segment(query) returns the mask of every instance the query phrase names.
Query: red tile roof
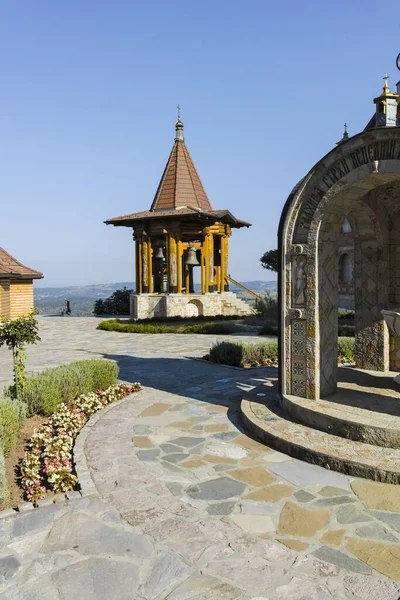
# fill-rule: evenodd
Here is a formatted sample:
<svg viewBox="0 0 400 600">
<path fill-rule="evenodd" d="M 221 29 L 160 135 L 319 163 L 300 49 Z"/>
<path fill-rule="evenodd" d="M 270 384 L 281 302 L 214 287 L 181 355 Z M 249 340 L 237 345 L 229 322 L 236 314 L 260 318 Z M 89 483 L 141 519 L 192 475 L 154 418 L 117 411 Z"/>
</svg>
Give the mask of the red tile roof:
<svg viewBox="0 0 400 600">
<path fill-rule="evenodd" d="M 150 210 L 170 209 L 174 209 L 178 207 L 190 207 L 199 208 L 205 210 L 213 210 L 199 176 L 184 141 L 176 139 L 159 185 Z"/>
<path fill-rule="evenodd" d="M 39 279 L 44 277 L 42 273 L 27 267 L 18 261 L 8 253 L 4 249 L 0 247 L 0 278 L 8 277 L 20 279 Z"/>
</svg>

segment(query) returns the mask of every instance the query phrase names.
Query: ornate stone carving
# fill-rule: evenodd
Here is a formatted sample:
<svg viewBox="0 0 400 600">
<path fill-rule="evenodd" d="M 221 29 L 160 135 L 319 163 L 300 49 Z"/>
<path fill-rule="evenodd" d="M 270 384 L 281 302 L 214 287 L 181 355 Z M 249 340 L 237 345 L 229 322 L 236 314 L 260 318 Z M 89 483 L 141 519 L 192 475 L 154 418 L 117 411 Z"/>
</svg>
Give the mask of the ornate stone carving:
<svg viewBox="0 0 400 600">
<path fill-rule="evenodd" d="M 302 319 L 303 317 L 303 310 L 296 308 L 291 308 L 289 311 L 289 315 L 291 319 Z"/>
<path fill-rule="evenodd" d="M 305 306 L 305 294 L 307 281 L 306 270 L 306 264 L 307 260 L 305 256 L 299 255 L 294 258 L 292 262 L 292 302 L 293 306 Z"/>
<path fill-rule="evenodd" d="M 291 253 L 296 255 L 300 254 L 304 254 L 305 250 L 304 246 L 300 244 L 293 244 L 291 248 Z"/>
</svg>

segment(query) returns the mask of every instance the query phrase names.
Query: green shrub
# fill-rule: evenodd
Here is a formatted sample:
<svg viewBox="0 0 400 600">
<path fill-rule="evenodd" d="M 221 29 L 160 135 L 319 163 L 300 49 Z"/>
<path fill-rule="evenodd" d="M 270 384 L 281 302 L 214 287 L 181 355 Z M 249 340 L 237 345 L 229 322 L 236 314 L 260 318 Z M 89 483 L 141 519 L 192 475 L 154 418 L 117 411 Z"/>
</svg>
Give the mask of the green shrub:
<svg viewBox="0 0 400 600">
<path fill-rule="evenodd" d="M 201 324 L 189 325 L 185 327 L 183 333 L 190 334 L 231 334 L 238 331 L 237 327 L 232 323 L 205 323 Z"/>
<path fill-rule="evenodd" d="M 26 406 L 24 402 L 2 395 L 0 398 L 0 453 L 3 452 L 5 456 L 16 443 L 20 428 L 26 416 Z"/>
<path fill-rule="evenodd" d="M 9 496 L 9 492 L 7 484 L 6 471 L 5 466 L 5 462 L 3 453 L 0 446 L 0 510 L 4 509 Z M 0 436 L 1 434 L 1 427 L 0 429 Z"/>
<path fill-rule="evenodd" d="M 349 311 L 339 311 L 338 316 L 339 319 L 346 319 L 350 320 L 354 319 L 355 315 L 355 311 L 351 310 L 347 310 Z"/>
<path fill-rule="evenodd" d="M 338 329 L 338 336 L 341 337 L 355 337 L 355 329 L 354 325 L 343 325 L 339 324 Z"/>
<path fill-rule="evenodd" d="M 70 403 L 79 395 L 95 391 L 99 388 L 104 389 L 117 382 L 119 370 L 117 364 L 109 360 L 94 360 L 80 361 L 67 365 L 48 369 L 27 379 L 27 386 L 22 398 L 27 403 L 28 415 L 38 414 L 49 415 L 53 413 L 61 402 Z"/>
<path fill-rule="evenodd" d="M 264 365 L 269 366 L 278 364 L 278 344 L 277 340 L 271 340 L 256 344 L 225 341 L 214 344 L 211 349 L 209 355 L 209 361 L 216 363 L 239 367 Z M 348 337 L 340 337 L 338 340 L 338 363 L 354 363 L 354 346 L 355 342 L 354 338 Z"/>
<path fill-rule="evenodd" d="M 224 364 L 238 367 L 242 365 L 243 357 L 243 346 L 238 343 L 232 342 L 218 342 L 212 346 L 210 350 L 209 357 L 210 361 L 219 364 Z"/>
<path fill-rule="evenodd" d="M 260 330 L 259 329 L 258 335 L 278 335 L 278 326 L 277 322 L 271 321 L 266 321 L 268 322 L 264 323 Z"/>
<path fill-rule="evenodd" d="M 338 363 L 355 363 L 355 351 L 354 353 L 355 345 L 355 339 L 352 337 L 338 337 Z"/>
<path fill-rule="evenodd" d="M 130 312 L 130 295 L 134 290 L 124 287 L 121 289 L 117 290 L 108 298 L 104 300 L 102 299 L 95 300 L 93 313 L 96 315 L 128 315 Z"/>
<path fill-rule="evenodd" d="M 182 334 L 230 334 L 237 331 L 236 326 L 232 323 L 222 323 L 214 322 L 190 324 L 162 325 L 133 323 L 128 321 L 124 322 L 116 319 L 103 321 L 98 325 L 97 329 L 108 331 L 112 331 L 126 333 L 149 334 L 165 334 L 169 333 Z"/>
<path fill-rule="evenodd" d="M 267 293 L 261 299 L 257 299 L 256 303 L 256 307 L 257 313 L 265 319 L 272 319 L 277 322 L 278 316 L 278 299 L 276 294 L 274 295 Z"/>
<path fill-rule="evenodd" d="M 220 364 L 225 364 L 238 367 L 266 365 L 269 366 L 278 364 L 278 345 L 277 340 L 271 340 L 266 342 L 251 344 L 252 343 L 229 342 L 219 342 L 213 345 L 209 355 L 210 361 Z"/>
</svg>

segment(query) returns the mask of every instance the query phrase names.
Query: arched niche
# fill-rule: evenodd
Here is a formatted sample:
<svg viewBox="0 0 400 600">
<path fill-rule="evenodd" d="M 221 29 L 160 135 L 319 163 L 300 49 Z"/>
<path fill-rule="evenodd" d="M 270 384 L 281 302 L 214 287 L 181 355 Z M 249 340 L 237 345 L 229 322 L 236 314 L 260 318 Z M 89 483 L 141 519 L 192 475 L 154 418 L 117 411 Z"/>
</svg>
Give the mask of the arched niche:
<svg viewBox="0 0 400 600">
<path fill-rule="evenodd" d="M 363 369 L 378 370 L 400 370 L 400 365 L 396 355 L 396 340 L 391 339 L 381 314 L 381 309 L 400 307 L 400 128 L 382 128 L 368 131 L 350 139 L 324 157 L 295 188 L 289 197 L 283 211 L 279 229 L 279 244 L 281 263 L 279 278 L 279 295 L 281 322 L 280 349 L 280 381 L 282 393 L 315 399 L 328 396 L 337 389 L 337 333 L 339 266 L 338 240 L 346 218 L 351 224 L 354 246 L 353 282 L 355 291 L 356 366 Z"/>
</svg>

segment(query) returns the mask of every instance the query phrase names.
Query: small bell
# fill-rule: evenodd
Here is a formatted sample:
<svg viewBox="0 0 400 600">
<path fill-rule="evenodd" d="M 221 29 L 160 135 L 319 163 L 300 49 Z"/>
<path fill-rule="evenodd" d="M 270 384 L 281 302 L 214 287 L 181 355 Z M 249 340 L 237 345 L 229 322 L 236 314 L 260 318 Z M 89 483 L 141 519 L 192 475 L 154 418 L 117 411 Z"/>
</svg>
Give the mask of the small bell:
<svg viewBox="0 0 400 600">
<path fill-rule="evenodd" d="M 190 247 L 188 252 L 187 259 L 186 257 L 185 265 L 190 266 L 199 266 L 200 264 L 197 259 L 196 250 L 194 247 Z"/>
<path fill-rule="evenodd" d="M 157 251 L 156 255 L 154 257 L 155 259 L 159 259 L 164 260 L 165 258 L 163 252 L 163 248 L 160 246 Z"/>
</svg>

